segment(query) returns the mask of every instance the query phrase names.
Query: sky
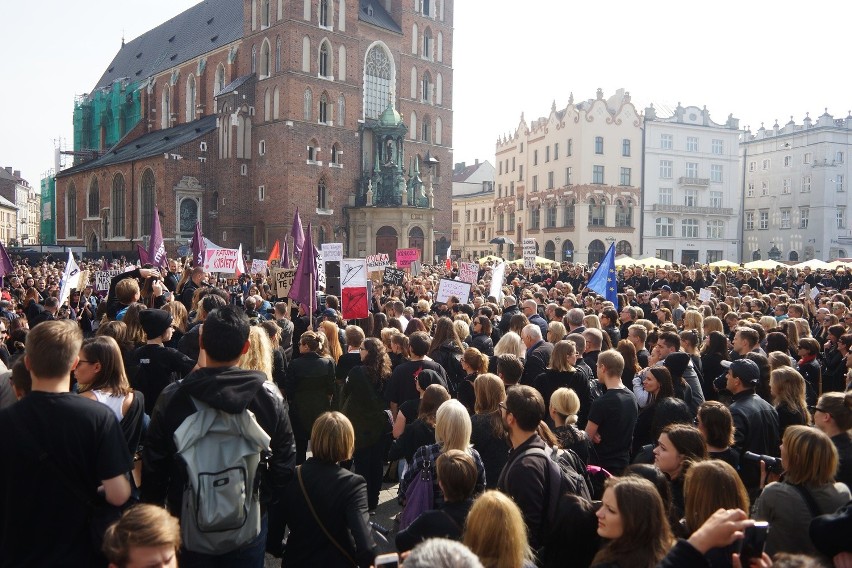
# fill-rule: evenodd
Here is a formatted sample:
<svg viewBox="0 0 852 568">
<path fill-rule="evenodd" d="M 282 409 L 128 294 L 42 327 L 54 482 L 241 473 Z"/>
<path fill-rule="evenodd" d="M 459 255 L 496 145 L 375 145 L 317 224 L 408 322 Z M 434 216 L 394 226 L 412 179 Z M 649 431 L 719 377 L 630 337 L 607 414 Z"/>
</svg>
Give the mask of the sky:
<svg viewBox="0 0 852 568">
<path fill-rule="evenodd" d="M 793 3 L 721 0 L 711 3 L 658 0 L 642 4 L 623 0 L 581 3 L 556 0 L 455 0 L 453 61 L 454 161 L 494 160 L 496 138 L 516 130 L 522 111 L 528 122 L 549 113 L 552 102 L 564 109 L 572 91 L 576 101 L 593 98 L 599 86 L 607 98 L 618 88 L 626 89 L 640 112 L 650 103 L 669 106 L 707 106 L 712 119 L 722 123 L 730 113 L 755 132 L 762 122 L 770 129 L 776 118 L 782 126 L 792 117 L 800 125 L 807 111 L 813 119 L 826 111 L 841 119 L 852 109 L 852 85 L 847 72 L 849 52 L 845 30 L 852 14 L 852 4 L 827 0 Z M 121 45 L 122 34 L 128 41 L 198 2 L 194 0 L 44 0 L 36 4 L 18 1 L 1 2 L 0 18 L 5 24 L 4 88 L 0 89 L 0 166 L 13 166 L 34 186 L 53 165 L 53 149 L 61 139 L 65 148 L 72 149 L 72 117 L 74 96 L 90 91 Z"/>
</svg>

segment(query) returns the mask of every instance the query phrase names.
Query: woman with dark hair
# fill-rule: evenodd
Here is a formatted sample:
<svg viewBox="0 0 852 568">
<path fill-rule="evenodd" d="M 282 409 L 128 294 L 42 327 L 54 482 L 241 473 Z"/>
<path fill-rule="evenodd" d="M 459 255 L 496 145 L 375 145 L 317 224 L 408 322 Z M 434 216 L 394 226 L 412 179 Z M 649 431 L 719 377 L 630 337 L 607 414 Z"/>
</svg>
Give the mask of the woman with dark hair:
<svg viewBox="0 0 852 568">
<path fill-rule="evenodd" d="M 634 430 L 631 455 L 637 456 L 643 447 L 653 443 L 656 438 L 653 431 L 656 412 L 660 403 L 667 399 L 675 397 L 670 370 L 662 366 L 647 368 L 641 380 L 641 386 L 649 398 L 649 403 L 640 410 Z"/>
<path fill-rule="evenodd" d="M 699 408 L 696 420 L 696 424 L 705 441 L 709 458 L 725 461 L 735 468 L 739 469 L 740 453 L 733 447 L 734 441 L 734 427 L 732 415 L 726 406 L 717 401 L 706 401 Z"/>
<path fill-rule="evenodd" d="M 670 372 L 672 376 L 672 382 L 674 389 L 674 396 L 685 402 L 694 415 L 699 405 L 699 399 L 694 395 L 690 386 L 684 378 L 684 374 L 690 363 L 690 358 L 688 354 L 681 352 L 676 352 L 668 355 L 662 363 Z"/>
<path fill-rule="evenodd" d="M 750 352 L 745 355 L 745 358 L 752 360 L 757 364 L 760 372 L 760 382 L 755 389 L 756 394 L 767 401 L 771 401 L 770 384 L 770 368 L 768 358 L 762 354 L 754 352 Z"/>
<path fill-rule="evenodd" d="M 404 331 L 404 336 L 409 336 L 414 333 L 419 331 L 428 332 L 422 320 L 417 318 L 412 318 L 408 323 Z"/>
<path fill-rule="evenodd" d="M 656 486 L 646 479 L 634 476 L 611 477 L 606 483 L 601 506 L 598 510 L 598 534 L 609 542 L 596 555 L 592 563 L 593 567 L 604 568 L 653 567 L 664 558 L 675 541 L 670 529 L 664 505 Z"/>
<path fill-rule="evenodd" d="M 380 339 L 374 338 L 366 338 L 360 352 L 362 364 L 355 367 L 350 371 L 343 389 L 341 410 L 352 423 L 355 433 L 355 444 L 353 470 L 366 479 L 368 490 L 368 507 L 370 511 L 376 511 L 383 474 L 383 449 L 385 440 L 391 431 L 390 415 L 385 401 L 382 395 L 385 384 L 391 373 L 390 360 Z"/>
<path fill-rule="evenodd" d="M 488 317 L 481 315 L 474 317 L 471 324 L 473 332 L 471 338 L 470 346 L 475 348 L 488 357 L 492 356 L 494 353 L 493 341 L 491 337 L 492 331 L 492 322 Z"/>
<path fill-rule="evenodd" d="M 765 350 L 768 355 L 774 352 L 779 352 L 783 353 L 787 356 L 789 361 L 788 365 L 795 366 L 795 360 L 789 354 L 789 346 L 787 336 L 783 333 L 778 331 L 774 331 L 767 334 L 766 341 L 766 348 Z"/>
<path fill-rule="evenodd" d="M 612 308 L 604 308 L 599 315 L 602 331 L 609 335 L 610 341 L 612 347 L 616 346 L 621 338 L 618 324 L 619 320 L 617 311 Z"/>
<path fill-rule="evenodd" d="M 668 478 L 656 465 L 643 463 L 633 463 L 624 471 L 623 476 L 632 476 L 646 479 L 654 485 L 661 497 L 669 524 L 674 532 L 680 520 L 679 516 L 675 518 L 672 506 L 672 501 L 671 484 Z"/>
<path fill-rule="evenodd" d="M 466 374 L 464 378 L 458 385 L 458 399 L 467 408 L 471 415 L 474 413 L 475 401 L 476 397 L 473 383 L 477 376 L 488 371 L 489 360 L 488 357 L 475 348 L 471 347 L 464 350 L 461 362 L 462 367 Z"/>
<path fill-rule="evenodd" d="M 447 317 L 442 317 L 438 319 L 428 355 L 432 359 L 443 367 L 447 375 L 451 394 L 457 393 L 459 383 L 465 378 L 465 372 L 461 364 L 462 355 L 464 351 L 464 346 L 456 331 L 452 320 Z"/>
<path fill-rule="evenodd" d="M 815 404 L 817 396 L 821 391 L 821 368 L 818 358 L 820 351 L 819 344 L 817 340 L 811 337 L 804 337 L 799 340 L 798 349 L 798 355 L 799 359 L 797 364 L 796 369 L 802 376 L 806 383 L 806 391 L 807 401 L 809 405 Z"/>
<path fill-rule="evenodd" d="M 368 337 L 381 338 L 381 333 L 382 329 L 388 327 L 388 319 L 386 314 L 382 312 L 376 312 L 372 314 L 372 328 L 369 333 L 365 333 Z"/>
<path fill-rule="evenodd" d="M 852 489 L 852 437 L 849 432 L 852 428 L 852 392 L 830 392 L 822 395 L 814 408 L 813 417 L 815 427 L 830 437 L 838 452 L 839 464 L 835 480 L 844 483 Z"/>
<path fill-rule="evenodd" d="M 437 382 L 438 374 L 430 370 L 423 370 L 416 380 L 417 389 L 422 395 L 417 401 L 407 401 L 403 406 L 413 402 L 418 404 L 416 419 L 404 425 L 404 429 L 394 442 L 388 456 L 390 461 L 402 459 L 410 466 L 415 452 L 422 446 L 435 443 L 435 424 L 437 408 L 444 402 L 450 399 L 449 394 L 445 388 Z M 420 379 L 424 374 L 427 381 L 433 381 L 432 374 L 436 380 L 423 389 Z M 397 417 L 399 424 L 401 416 L 404 423 L 406 419 L 402 407 Z"/>
<path fill-rule="evenodd" d="M 588 380 L 584 374 L 575 367 L 580 355 L 577 351 L 576 344 L 570 340 L 562 340 L 557 342 L 550 356 L 548 368 L 534 379 L 533 385 L 543 396 L 546 411 L 549 407 L 551 394 L 560 388 L 569 388 L 574 390 L 581 401 L 578 419 L 579 427 L 584 428 L 586 423 L 591 402 L 591 394 Z M 550 428 L 555 425 L 549 413 L 543 418 Z"/>
<path fill-rule="evenodd" d="M 624 359 L 624 369 L 622 373 L 622 382 L 627 389 L 632 389 L 634 377 L 642 370 L 638 360 L 636 349 L 632 342 L 626 338 L 618 342 L 616 349 Z"/>
<path fill-rule="evenodd" d="M 484 465 L 487 488 L 496 488 L 500 473 L 507 461 L 510 448 L 506 431 L 502 422 L 500 405 L 505 402 L 506 396 L 504 383 L 497 375 L 486 373 L 478 376 L 474 382 L 474 389 L 476 394 L 475 413 L 471 418 L 471 443 L 479 452 Z"/>
<path fill-rule="evenodd" d="M 675 424 L 666 427 L 659 436 L 657 445 L 654 450 L 655 464 L 671 480 L 672 492 L 672 504 L 674 515 L 678 518 L 683 517 L 684 505 L 683 480 L 691 464 L 708 458 L 706 444 L 698 429 L 689 425 Z"/>
</svg>

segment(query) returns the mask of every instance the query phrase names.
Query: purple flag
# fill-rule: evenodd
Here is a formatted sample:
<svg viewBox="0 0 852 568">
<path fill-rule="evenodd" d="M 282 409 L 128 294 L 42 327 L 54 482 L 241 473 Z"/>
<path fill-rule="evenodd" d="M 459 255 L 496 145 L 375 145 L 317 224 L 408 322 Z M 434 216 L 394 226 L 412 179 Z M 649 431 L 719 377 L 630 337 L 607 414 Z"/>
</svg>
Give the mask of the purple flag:
<svg viewBox="0 0 852 568">
<path fill-rule="evenodd" d="M 204 261 L 204 255 L 206 247 L 202 233 L 200 221 L 197 221 L 192 239 L 190 244 L 192 253 L 192 266 L 202 266 Z"/>
<path fill-rule="evenodd" d="M 281 268 L 291 268 L 291 263 L 289 247 L 288 243 L 285 237 L 283 244 L 281 256 Z"/>
<path fill-rule="evenodd" d="M 0 278 L 4 277 L 9 274 L 13 274 L 14 270 L 12 262 L 5 247 L 0 242 Z"/>
<path fill-rule="evenodd" d="M 137 251 L 139 256 L 139 260 L 141 265 L 149 264 L 150 262 L 148 253 L 141 244 L 137 244 Z"/>
<path fill-rule="evenodd" d="M 289 298 L 295 301 L 306 305 L 309 309 L 309 315 L 315 311 L 316 307 L 317 275 L 317 268 L 316 257 L 312 254 L 303 254 L 300 259 L 292 285 L 289 294 Z M 314 251 L 311 233 L 311 225 L 309 222 L 304 251 Z"/>
<path fill-rule="evenodd" d="M 299 257 L 304 247 L 305 240 L 305 236 L 303 231 L 302 222 L 299 215 L 298 208 L 296 208 L 291 234 L 294 241 L 294 252 L 296 257 Z"/>
<path fill-rule="evenodd" d="M 149 262 L 156 268 L 167 268 L 168 263 L 159 217 L 158 210 L 155 206 L 154 211 L 150 242 L 148 252 Z"/>
</svg>

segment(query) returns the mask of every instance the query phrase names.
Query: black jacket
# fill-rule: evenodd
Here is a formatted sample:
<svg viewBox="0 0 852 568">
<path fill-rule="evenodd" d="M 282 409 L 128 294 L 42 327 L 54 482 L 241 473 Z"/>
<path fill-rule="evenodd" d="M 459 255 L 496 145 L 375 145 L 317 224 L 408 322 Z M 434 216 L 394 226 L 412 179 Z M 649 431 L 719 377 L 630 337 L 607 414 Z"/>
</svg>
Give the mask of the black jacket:
<svg viewBox="0 0 852 568">
<path fill-rule="evenodd" d="M 508 332 L 509 328 L 510 321 L 513 316 L 520 313 L 520 309 L 517 305 L 513 305 L 504 309 L 502 316 L 498 325 L 499 330 L 504 334 Z"/>
<path fill-rule="evenodd" d="M 546 341 L 541 341 L 530 350 L 528 350 L 524 363 L 524 369 L 520 380 L 520 384 L 533 386 L 536 378 L 547 369 L 554 346 Z"/>
<path fill-rule="evenodd" d="M 487 356 L 494 355 L 492 338 L 488 335 L 484 334 L 476 334 L 473 335 L 469 346 L 478 349 L 483 354 Z"/>
<path fill-rule="evenodd" d="M 458 385 L 464 378 L 466 374 L 461 365 L 462 350 L 451 340 L 442 345 L 437 349 L 429 353 L 429 357 L 442 366 L 445 370 L 449 385 L 451 394 L 455 394 Z"/>
<path fill-rule="evenodd" d="M 734 446 L 740 453 L 741 458 L 746 451 L 761 454 L 776 456 L 780 456 L 780 441 L 778 416 L 776 410 L 767 402 L 755 394 L 753 390 L 746 390 L 734 395 L 730 407 L 735 429 L 735 441 Z M 740 475 L 747 489 L 754 490 L 759 487 L 760 475 L 759 462 L 748 461 L 741 459 Z"/>
<path fill-rule="evenodd" d="M 374 560 L 375 544 L 370 533 L 367 503 L 367 487 L 365 478 L 335 464 L 325 463 L 310 457 L 302 466 L 301 476 L 312 505 L 323 526 L 357 563 L 359 567 L 367 568 Z M 280 509 L 290 530 L 282 565 L 289 566 L 352 567 L 351 563 L 330 541 L 312 514 L 298 480 L 294 479 L 286 488 Z"/>
<path fill-rule="evenodd" d="M 530 454 L 519 457 L 527 448 L 535 448 L 546 449 L 543 441 L 537 434 L 533 434 L 529 439 L 511 451 L 498 481 L 498 489 L 513 499 L 521 511 L 527 526 L 530 546 L 535 550 L 541 545 L 542 525 L 546 520 L 546 511 L 548 472 L 547 456 Z"/>
<path fill-rule="evenodd" d="M 286 372 L 285 391 L 290 407 L 290 416 L 294 431 L 300 438 L 308 439 L 314 422 L 322 413 L 331 410 L 330 400 L 334 392 L 335 378 L 335 364 L 331 358 L 321 357 L 316 353 L 306 353 L 291 362 Z"/>
<path fill-rule="evenodd" d="M 277 500 L 293 476 L 296 458 L 295 443 L 286 403 L 276 385 L 267 379 L 263 373 L 244 370 L 236 367 L 198 369 L 181 381 L 172 384 L 164 389 L 153 411 L 143 450 L 143 476 L 142 501 L 160 505 L 167 503 L 171 511 L 181 511 L 183 489 L 186 482 L 186 471 L 177 458 L 173 434 L 186 418 L 197 411 L 191 396 L 213 407 L 235 414 L 247 409 L 253 412 L 259 424 L 270 437 L 271 456 L 261 479 L 261 504 Z"/>
</svg>

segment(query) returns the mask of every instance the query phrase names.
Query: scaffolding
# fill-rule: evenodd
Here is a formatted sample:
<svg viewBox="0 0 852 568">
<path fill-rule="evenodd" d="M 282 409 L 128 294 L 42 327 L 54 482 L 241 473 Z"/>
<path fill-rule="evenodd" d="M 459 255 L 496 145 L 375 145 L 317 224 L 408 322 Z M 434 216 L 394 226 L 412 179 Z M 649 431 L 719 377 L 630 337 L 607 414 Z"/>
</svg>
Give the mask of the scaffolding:
<svg viewBox="0 0 852 568">
<path fill-rule="evenodd" d="M 86 156 L 96 155 L 104 152 L 119 142 L 141 119 L 141 94 L 139 89 L 140 83 L 123 79 L 114 81 L 110 86 L 99 89 L 93 93 L 76 97 L 74 105 L 74 139 L 75 165 L 84 161 Z"/>
</svg>

